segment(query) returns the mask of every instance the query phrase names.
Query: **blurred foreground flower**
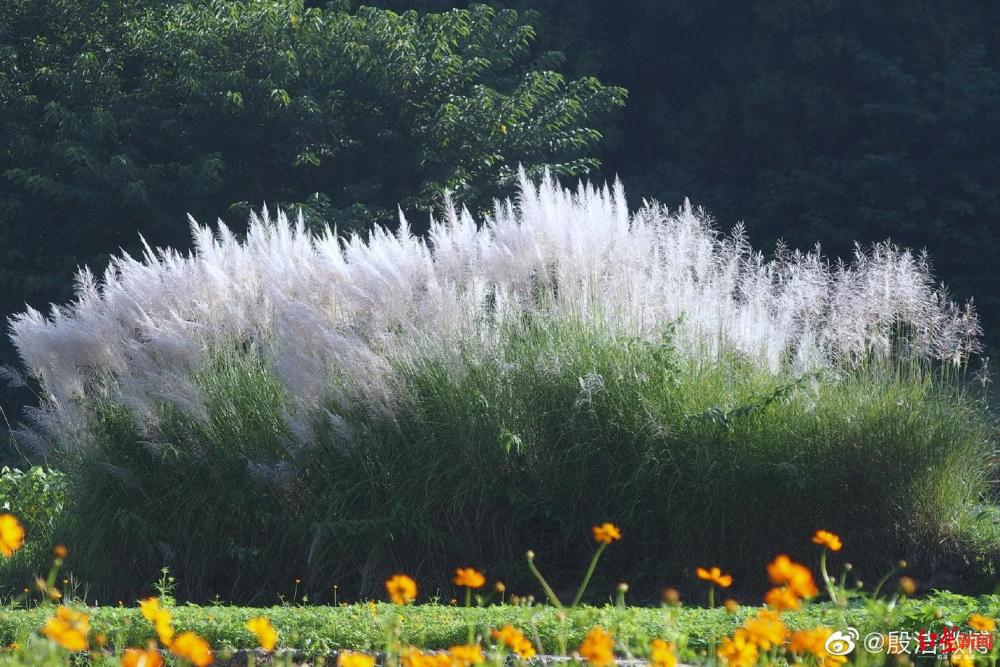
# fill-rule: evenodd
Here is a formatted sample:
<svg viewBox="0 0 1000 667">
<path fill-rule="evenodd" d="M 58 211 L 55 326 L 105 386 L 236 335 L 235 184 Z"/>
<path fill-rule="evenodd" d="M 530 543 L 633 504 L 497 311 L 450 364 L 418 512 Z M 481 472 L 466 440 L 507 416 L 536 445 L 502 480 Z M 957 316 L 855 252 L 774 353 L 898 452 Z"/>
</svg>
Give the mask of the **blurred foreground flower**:
<svg viewBox="0 0 1000 667">
<path fill-rule="evenodd" d="M 499 630 L 494 629 L 492 632 L 492 637 L 505 645 L 516 655 L 523 660 L 534 657 L 536 654 L 535 648 L 520 630 L 508 624 Z"/>
<path fill-rule="evenodd" d="M 18 550 L 22 547 L 24 539 L 25 533 L 24 529 L 20 522 L 13 514 L 8 513 L 0 514 L 0 553 L 5 557 L 10 557 Z"/>
<path fill-rule="evenodd" d="M 88 646 L 87 636 L 90 630 L 89 616 L 65 606 L 61 606 L 56 609 L 56 614 L 47 621 L 41 632 L 46 636 L 59 644 L 67 650 L 75 652 L 84 651 Z"/>
<path fill-rule="evenodd" d="M 348 651 L 342 651 L 338 654 L 337 663 L 337 667 L 375 667 L 375 657 L 368 654 Z"/>
<path fill-rule="evenodd" d="M 160 652 L 156 649 L 154 645 L 144 650 L 132 648 L 126 649 L 122 655 L 122 667 L 163 667 L 164 661 Z"/>
<path fill-rule="evenodd" d="M 206 667 L 212 664 L 214 660 L 210 646 L 207 641 L 191 631 L 186 631 L 179 634 L 170 645 L 170 651 L 175 655 L 191 663 L 197 667 Z"/>
<path fill-rule="evenodd" d="M 256 637 L 261 648 L 268 652 L 272 652 L 276 644 L 277 632 L 266 617 L 255 617 L 246 622 L 246 626 Z"/>
<path fill-rule="evenodd" d="M 608 631 L 598 626 L 591 629 L 586 636 L 578 651 L 581 657 L 585 658 L 588 662 L 596 667 L 605 667 L 614 664 L 614 639 Z"/>
</svg>

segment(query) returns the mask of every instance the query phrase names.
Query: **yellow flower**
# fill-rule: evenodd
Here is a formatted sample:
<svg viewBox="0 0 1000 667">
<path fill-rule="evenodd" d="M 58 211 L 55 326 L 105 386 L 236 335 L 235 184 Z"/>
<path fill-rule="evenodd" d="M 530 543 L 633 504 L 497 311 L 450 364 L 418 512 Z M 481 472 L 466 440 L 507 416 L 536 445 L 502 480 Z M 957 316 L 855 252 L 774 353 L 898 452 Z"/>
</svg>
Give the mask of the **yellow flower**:
<svg viewBox="0 0 1000 667">
<path fill-rule="evenodd" d="M 154 645 L 144 650 L 132 648 L 126 649 L 122 656 L 122 667 L 162 667 L 164 663 L 162 656 Z"/>
<path fill-rule="evenodd" d="M 5 557 L 11 557 L 13 553 L 20 549 L 23 544 L 25 533 L 24 528 L 16 517 L 9 513 L 4 513 L 0 515 L 0 553 Z"/>
<path fill-rule="evenodd" d="M 801 600 L 791 589 L 786 586 L 773 588 L 766 593 L 764 598 L 765 604 L 775 610 L 779 611 L 796 610 L 800 608 L 801 604 Z"/>
<path fill-rule="evenodd" d="M 160 609 L 158 598 L 152 597 L 140 600 L 139 605 L 142 616 L 152 623 L 156 621 L 156 616 Z"/>
<path fill-rule="evenodd" d="M 724 638 L 721 645 L 717 650 L 717 656 L 731 667 L 752 667 L 758 660 L 758 648 L 753 642 L 749 641 L 745 630 L 740 629 L 735 632 L 733 636 Z"/>
<path fill-rule="evenodd" d="M 179 634 L 170 645 L 170 651 L 175 655 L 191 663 L 197 667 L 206 667 L 212 664 L 214 660 L 210 646 L 207 641 L 193 632 L 186 631 Z"/>
<path fill-rule="evenodd" d="M 723 603 L 723 608 L 725 608 L 727 612 L 731 613 L 735 613 L 739 608 L 739 603 L 735 600 L 731 598 L 727 598 Z"/>
<path fill-rule="evenodd" d="M 651 642 L 650 663 L 650 667 L 676 667 L 677 663 L 677 658 L 672 643 L 659 639 L 655 639 Z"/>
<path fill-rule="evenodd" d="M 593 538 L 595 542 L 608 544 L 621 539 L 621 533 L 618 527 L 611 523 L 606 522 L 600 525 L 592 527 Z"/>
<path fill-rule="evenodd" d="M 89 616 L 64 606 L 60 606 L 56 609 L 56 614 L 47 621 L 41 632 L 67 650 L 72 651 L 83 651 L 88 647 L 87 636 L 90 629 Z"/>
<path fill-rule="evenodd" d="M 766 652 L 776 646 L 782 645 L 788 636 L 788 631 L 777 612 L 768 610 L 761 610 L 756 616 L 747 620 L 744 624 L 747 639 Z"/>
<path fill-rule="evenodd" d="M 503 643 L 515 654 L 524 661 L 536 655 L 535 648 L 522 632 L 509 624 L 498 630 L 494 629 L 491 634 L 494 639 Z"/>
<path fill-rule="evenodd" d="M 480 645 L 476 643 L 477 644 L 458 645 L 450 647 L 449 654 L 454 664 L 464 667 L 471 665 L 484 663 L 485 659 Z"/>
<path fill-rule="evenodd" d="M 480 588 L 485 585 L 486 579 L 484 574 L 472 568 L 456 568 L 455 575 L 453 581 L 456 586 L 464 586 L 475 589 Z"/>
<path fill-rule="evenodd" d="M 824 546 L 831 551 L 840 551 L 842 547 L 842 542 L 839 536 L 829 531 L 823 530 L 817 530 L 812 537 L 812 542 L 818 545 Z"/>
<path fill-rule="evenodd" d="M 337 663 L 337 667 L 375 667 L 375 657 L 367 654 L 348 651 L 342 651 L 338 654 Z"/>
<path fill-rule="evenodd" d="M 801 656 L 810 654 L 816 657 L 821 667 L 836 667 L 847 662 L 847 657 L 828 653 L 825 646 L 828 638 L 833 632 L 832 628 L 824 627 L 810 629 L 794 632 L 791 636 L 788 646 L 789 650 Z"/>
<path fill-rule="evenodd" d="M 956 651 L 951 655 L 950 660 L 951 664 L 957 667 L 975 667 L 975 659 L 972 653 L 966 649 L 961 649 Z"/>
<path fill-rule="evenodd" d="M 970 616 L 967 622 L 968 626 L 973 630 L 983 632 L 996 632 L 996 621 L 989 617 L 976 613 Z"/>
<path fill-rule="evenodd" d="M 899 588 L 906 596 L 912 596 L 916 592 L 917 586 L 915 580 L 907 575 L 899 578 Z"/>
<path fill-rule="evenodd" d="M 59 544 L 61 545 L 56 545 L 53 549 L 53 556 L 58 559 L 65 559 L 68 555 L 68 550 L 65 545 Z"/>
<path fill-rule="evenodd" d="M 453 667 L 450 653 L 441 653 L 423 652 L 415 648 L 411 647 L 402 653 L 401 660 L 403 667 Z"/>
<path fill-rule="evenodd" d="M 159 606 L 158 598 L 152 597 L 141 600 L 139 604 L 142 615 L 153 624 L 161 644 L 165 646 L 169 647 L 173 638 L 174 633 L 171 623 L 171 615 L 169 611 Z"/>
<path fill-rule="evenodd" d="M 401 574 L 396 574 L 385 582 L 385 586 L 391 601 L 396 604 L 405 604 L 414 600 L 417 595 L 417 585 L 415 581 L 407 575 Z"/>
<path fill-rule="evenodd" d="M 727 574 L 723 574 L 719 567 L 712 567 L 708 570 L 699 566 L 696 570 L 696 574 L 698 578 L 716 584 L 722 588 L 728 588 L 732 583 L 733 579 L 731 575 Z"/>
<path fill-rule="evenodd" d="M 254 617 L 247 621 L 246 626 L 256 637 L 261 648 L 268 652 L 273 651 L 277 637 L 277 632 L 266 617 Z"/>
<path fill-rule="evenodd" d="M 787 586 L 798 596 L 802 598 L 814 598 L 818 593 L 812 574 L 808 568 L 792 561 L 787 555 L 781 554 L 768 564 L 767 569 L 770 579 L 774 584 Z"/>
<path fill-rule="evenodd" d="M 579 655 L 596 667 L 605 667 L 614 664 L 614 639 L 608 631 L 598 626 L 591 629 L 586 636 L 578 651 Z"/>
<path fill-rule="evenodd" d="M 662 592 L 662 598 L 665 603 L 669 605 L 679 605 L 681 600 L 680 592 L 673 588 L 665 588 Z"/>
<path fill-rule="evenodd" d="M 830 632 L 828 628 L 816 628 L 805 630 L 797 631 L 792 634 L 789 641 L 789 650 L 795 653 L 802 655 L 809 653 L 815 654 L 818 648 L 822 648 Z"/>
</svg>

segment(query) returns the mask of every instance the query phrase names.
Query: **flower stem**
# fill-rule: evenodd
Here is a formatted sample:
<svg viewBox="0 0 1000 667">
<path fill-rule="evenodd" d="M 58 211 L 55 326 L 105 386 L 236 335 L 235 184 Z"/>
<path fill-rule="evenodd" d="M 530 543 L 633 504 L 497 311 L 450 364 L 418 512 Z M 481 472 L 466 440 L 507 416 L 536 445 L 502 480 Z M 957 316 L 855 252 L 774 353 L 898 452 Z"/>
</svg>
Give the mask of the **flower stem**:
<svg viewBox="0 0 1000 667">
<path fill-rule="evenodd" d="M 580 587 L 577 592 L 572 602 L 571 607 L 576 607 L 580 602 L 596 568 L 597 563 L 600 557 L 607 545 L 606 543 L 600 543 L 592 558 Z"/>
<path fill-rule="evenodd" d="M 838 604 L 838 599 L 833 581 L 831 579 L 828 573 L 826 561 L 828 550 L 824 547 L 820 557 L 820 569 L 826 588 L 831 600 L 835 605 Z"/>
<path fill-rule="evenodd" d="M 539 582 L 550 602 L 560 610 L 564 608 L 562 604 L 543 576 L 534 564 L 533 559 L 534 554 L 529 552 L 527 559 L 529 569 Z"/>
</svg>

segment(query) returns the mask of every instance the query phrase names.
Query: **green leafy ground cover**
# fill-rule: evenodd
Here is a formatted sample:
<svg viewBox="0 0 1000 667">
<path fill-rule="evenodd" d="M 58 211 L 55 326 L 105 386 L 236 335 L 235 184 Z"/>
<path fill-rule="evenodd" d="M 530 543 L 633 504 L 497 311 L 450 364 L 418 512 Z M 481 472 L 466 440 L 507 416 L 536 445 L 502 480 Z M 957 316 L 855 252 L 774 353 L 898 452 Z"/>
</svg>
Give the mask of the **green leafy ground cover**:
<svg viewBox="0 0 1000 667">
<path fill-rule="evenodd" d="M 181 605 L 172 610 L 176 631 L 193 630 L 219 651 L 256 648 L 256 640 L 245 624 L 248 619 L 262 615 L 270 619 L 279 634 L 278 648 L 294 648 L 316 656 L 344 649 L 379 650 L 386 644 L 386 625 L 395 618 L 400 629 L 399 641 L 427 649 L 443 649 L 466 642 L 469 625 L 488 637 L 489 629 L 513 624 L 553 653 L 563 633 L 570 647 L 579 645 L 590 628 L 600 625 L 628 644 L 648 643 L 651 638 L 684 634 L 688 651 L 703 650 L 712 639 L 726 636 L 760 609 L 744 606 L 731 613 L 722 608 L 684 607 L 584 607 L 566 610 L 563 622 L 556 608 L 507 605 L 465 608 L 441 604 L 424 604 L 404 607 L 383 603 L 359 603 L 346 606 L 310 606 L 288 605 L 267 608 Z M 902 599 L 892 609 L 856 607 L 841 610 L 828 604 L 814 604 L 781 616 L 791 630 L 825 625 L 837 628 L 851 625 L 862 632 L 879 627 L 915 631 L 939 626 L 944 619 L 960 624 L 974 612 L 994 617 L 1000 615 L 1000 595 L 973 597 L 939 593 L 917 600 Z M 107 636 L 110 646 L 142 646 L 156 635 L 137 608 L 105 606 L 90 609 L 92 629 Z M 30 609 L 10 609 L 0 612 L 0 642 L 24 644 L 52 613 L 50 606 Z M 888 615 L 882 624 L 878 618 L 884 610 Z"/>
</svg>

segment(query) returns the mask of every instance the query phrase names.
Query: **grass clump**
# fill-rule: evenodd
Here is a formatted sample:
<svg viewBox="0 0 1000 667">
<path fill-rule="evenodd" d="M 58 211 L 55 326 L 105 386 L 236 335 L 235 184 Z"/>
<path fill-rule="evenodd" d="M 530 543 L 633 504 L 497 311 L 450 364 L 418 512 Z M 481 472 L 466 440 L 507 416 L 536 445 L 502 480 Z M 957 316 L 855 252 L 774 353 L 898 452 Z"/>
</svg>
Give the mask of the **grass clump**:
<svg viewBox="0 0 1000 667">
<path fill-rule="evenodd" d="M 264 602 L 295 587 L 323 600 L 337 583 L 351 595 L 376 591 L 387 571 L 404 567 L 446 592 L 450 582 L 436 574 L 470 559 L 510 578 L 503 568 L 530 547 L 544 553 L 553 586 L 561 593 L 588 549 L 575 537 L 594 520 L 613 520 L 634 536 L 631 549 L 613 553 L 591 589 L 598 596 L 626 576 L 639 594 L 652 599 L 662 585 L 690 583 L 692 559 L 718 563 L 737 574 L 758 569 L 775 549 L 790 549 L 820 524 L 845 534 L 858 561 L 876 569 L 905 556 L 930 584 L 943 568 L 988 573 L 1000 543 L 989 513 L 995 424 L 966 378 L 980 330 L 973 309 L 950 302 L 932 280 L 925 259 L 885 243 L 840 264 L 782 248 L 769 260 L 750 248 L 741 230 L 723 238 L 703 212 L 686 205 L 676 212 L 651 202 L 630 214 L 621 187 L 565 190 L 549 180 L 537 185 L 524 181 L 518 202 L 501 203 L 482 227 L 449 204 L 426 240 L 413 237 L 406 226 L 346 239 L 279 219 L 254 218 L 245 237 L 196 227 L 194 254 L 148 250 L 143 258 L 118 257 L 100 282 L 84 270 L 75 303 L 45 317 L 32 309 L 12 321 L 13 340 L 45 395 L 19 441 L 50 457 L 68 476 L 65 540 L 74 544 L 75 567 L 106 600 L 136 596 L 169 564 L 187 598 Z"/>
</svg>

